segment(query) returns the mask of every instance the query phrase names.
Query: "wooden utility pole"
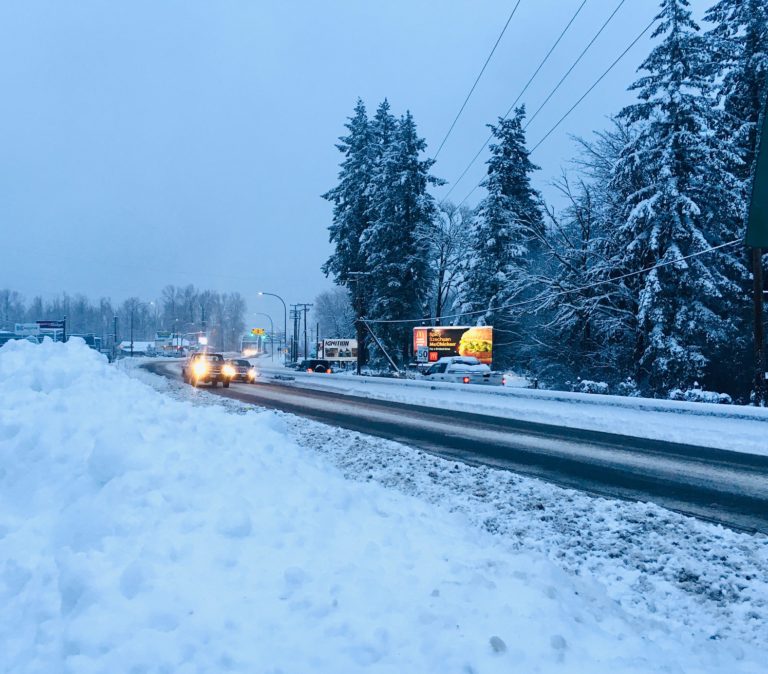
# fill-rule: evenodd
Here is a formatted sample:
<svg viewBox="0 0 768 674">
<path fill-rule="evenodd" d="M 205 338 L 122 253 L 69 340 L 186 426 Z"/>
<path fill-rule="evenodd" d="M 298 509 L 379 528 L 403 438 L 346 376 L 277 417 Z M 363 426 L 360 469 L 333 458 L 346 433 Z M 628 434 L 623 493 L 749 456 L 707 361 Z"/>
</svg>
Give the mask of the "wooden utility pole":
<svg viewBox="0 0 768 674">
<path fill-rule="evenodd" d="M 763 289 L 762 248 L 752 248 L 753 276 L 754 329 L 755 374 L 754 383 L 754 404 L 759 407 L 766 403 L 766 373 L 765 350 L 765 339 L 763 325 L 763 312 L 764 306 Z"/>
</svg>

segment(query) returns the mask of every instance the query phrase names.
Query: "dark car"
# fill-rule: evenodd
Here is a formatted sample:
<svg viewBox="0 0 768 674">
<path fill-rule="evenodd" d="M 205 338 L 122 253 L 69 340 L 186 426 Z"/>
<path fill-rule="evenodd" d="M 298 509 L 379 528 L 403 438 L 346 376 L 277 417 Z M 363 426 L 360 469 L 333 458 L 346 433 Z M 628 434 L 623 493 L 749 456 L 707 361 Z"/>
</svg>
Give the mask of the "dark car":
<svg viewBox="0 0 768 674">
<path fill-rule="evenodd" d="M 296 369 L 300 371 L 320 373 L 332 373 L 333 371 L 330 361 L 318 359 L 305 359 L 299 363 Z"/>
<path fill-rule="evenodd" d="M 225 388 L 229 387 L 231 381 L 235 373 L 233 366 L 228 363 L 221 354 L 215 353 L 198 352 L 190 354 L 182 366 L 182 379 L 196 387 L 202 383 L 208 383 L 215 387 L 220 381 Z"/>
<path fill-rule="evenodd" d="M 257 374 L 256 368 L 246 359 L 233 359 L 227 362 L 234 368 L 235 374 L 232 379 L 234 381 L 240 381 L 252 383 L 256 380 Z"/>
</svg>

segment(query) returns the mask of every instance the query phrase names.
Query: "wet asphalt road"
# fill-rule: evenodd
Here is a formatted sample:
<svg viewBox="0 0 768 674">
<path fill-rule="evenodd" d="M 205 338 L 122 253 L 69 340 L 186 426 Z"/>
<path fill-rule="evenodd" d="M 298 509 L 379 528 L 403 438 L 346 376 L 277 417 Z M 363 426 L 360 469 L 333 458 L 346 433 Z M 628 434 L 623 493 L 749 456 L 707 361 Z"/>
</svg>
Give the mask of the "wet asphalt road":
<svg viewBox="0 0 768 674">
<path fill-rule="evenodd" d="M 258 406 L 289 412 L 327 424 L 392 440 L 416 447 L 442 457 L 474 465 L 486 465 L 540 478 L 559 485 L 609 497 L 653 502 L 670 509 L 740 529 L 768 533 L 768 457 L 564 427 L 364 398 L 298 387 L 287 381 L 262 381 L 256 385 L 232 384 L 230 388 L 204 388 L 216 394 Z M 156 362 L 143 366 L 153 373 L 180 380 L 180 363 Z"/>
</svg>

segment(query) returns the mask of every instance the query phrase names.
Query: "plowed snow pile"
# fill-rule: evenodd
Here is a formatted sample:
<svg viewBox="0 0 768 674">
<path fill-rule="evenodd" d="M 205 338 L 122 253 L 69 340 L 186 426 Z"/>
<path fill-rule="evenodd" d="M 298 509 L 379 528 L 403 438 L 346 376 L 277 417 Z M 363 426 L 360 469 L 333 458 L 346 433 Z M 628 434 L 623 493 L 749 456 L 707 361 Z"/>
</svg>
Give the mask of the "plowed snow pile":
<svg viewBox="0 0 768 674">
<path fill-rule="evenodd" d="M 281 419 L 270 413 L 231 414 L 219 406 L 197 406 L 167 397 L 109 365 L 79 341 L 65 344 L 9 343 L 0 350 L 0 669 L 13 673 L 236 672 L 283 674 L 374 672 L 462 674 L 500 672 L 766 672 L 766 653 L 760 646 L 678 630 L 653 618 L 631 616 L 607 596 L 599 578 L 569 576 L 540 554 L 511 552 L 501 539 L 472 525 L 468 519 L 376 484 L 350 481 L 322 457 L 288 441 Z"/>
</svg>

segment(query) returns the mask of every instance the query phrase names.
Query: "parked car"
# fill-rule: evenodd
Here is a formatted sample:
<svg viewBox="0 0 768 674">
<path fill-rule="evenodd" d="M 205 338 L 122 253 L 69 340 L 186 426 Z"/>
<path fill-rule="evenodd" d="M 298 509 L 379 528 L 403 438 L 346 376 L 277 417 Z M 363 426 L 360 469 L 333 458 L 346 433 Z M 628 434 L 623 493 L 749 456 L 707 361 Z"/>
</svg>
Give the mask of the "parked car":
<svg viewBox="0 0 768 674">
<path fill-rule="evenodd" d="M 191 354 L 182 365 L 182 379 L 195 387 L 202 383 L 208 383 L 215 388 L 220 381 L 226 389 L 236 373 L 232 365 L 225 360 L 222 354 L 214 353 L 197 352 Z"/>
<path fill-rule="evenodd" d="M 493 372 L 488 365 L 482 364 L 476 357 L 458 356 L 441 358 L 437 361 L 423 373 L 422 378 L 431 381 L 436 381 L 467 384 L 494 385 L 502 386 L 503 382 L 503 375 L 499 372 Z"/>
<path fill-rule="evenodd" d="M 247 359 L 233 359 L 227 362 L 234 368 L 235 374 L 232 379 L 234 381 L 240 381 L 252 383 L 257 379 L 257 370 Z"/>
<path fill-rule="evenodd" d="M 333 369 L 330 361 L 319 359 L 305 359 L 299 363 L 296 369 L 300 371 L 319 373 L 332 373 Z"/>
</svg>

